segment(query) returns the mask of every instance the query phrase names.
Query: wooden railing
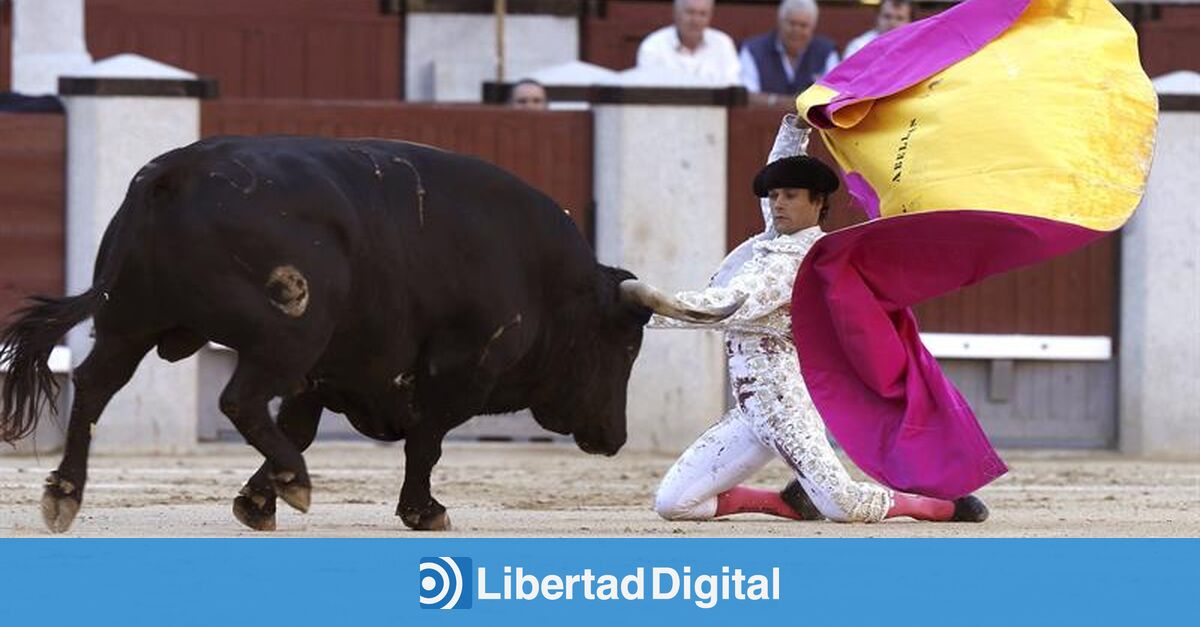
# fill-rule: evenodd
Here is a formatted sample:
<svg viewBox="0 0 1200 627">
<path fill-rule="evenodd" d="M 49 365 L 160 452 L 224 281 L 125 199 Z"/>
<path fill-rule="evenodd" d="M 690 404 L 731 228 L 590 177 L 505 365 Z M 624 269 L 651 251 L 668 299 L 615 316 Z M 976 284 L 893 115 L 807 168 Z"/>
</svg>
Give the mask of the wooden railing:
<svg viewBox="0 0 1200 627">
<path fill-rule="evenodd" d="M 65 120 L 62 114 L 28 114 L 0 113 L 0 204 L 0 321 L 6 319 L 27 296 L 34 294 L 60 296 L 64 291 L 65 237 Z"/>
<path fill-rule="evenodd" d="M 87 0 L 85 21 L 89 51 L 96 59 L 131 51 L 218 80 L 223 96 L 257 98 L 398 99 L 402 96 L 403 46 L 402 18 L 383 13 L 378 0 Z"/>
</svg>

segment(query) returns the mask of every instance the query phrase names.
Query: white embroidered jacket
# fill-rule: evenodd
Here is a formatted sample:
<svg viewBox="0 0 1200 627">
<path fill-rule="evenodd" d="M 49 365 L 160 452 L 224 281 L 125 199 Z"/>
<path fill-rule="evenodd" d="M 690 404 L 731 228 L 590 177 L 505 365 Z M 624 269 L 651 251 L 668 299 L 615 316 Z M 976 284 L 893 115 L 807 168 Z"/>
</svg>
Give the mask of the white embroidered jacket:
<svg viewBox="0 0 1200 627">
<path fill-rule="evenodd" d="M 723 328 L 730 332 L 767 335 L 792 342 L 790 306 L 794 281 L 804 256 L 823 234 L 819 227 L 812 227 L 790 235 L 781 235 L 753 243 L 753 255 L 724 286 L 677 293 L 676 297 L 685 304 L 692 307 L 711 308 L 728 306 L 744 298 L 745 302 L 732 316 L 718 323 L 708 324 L 685 323 L 655 315 L 650 322 L 652 328 Z"/>
</svg>

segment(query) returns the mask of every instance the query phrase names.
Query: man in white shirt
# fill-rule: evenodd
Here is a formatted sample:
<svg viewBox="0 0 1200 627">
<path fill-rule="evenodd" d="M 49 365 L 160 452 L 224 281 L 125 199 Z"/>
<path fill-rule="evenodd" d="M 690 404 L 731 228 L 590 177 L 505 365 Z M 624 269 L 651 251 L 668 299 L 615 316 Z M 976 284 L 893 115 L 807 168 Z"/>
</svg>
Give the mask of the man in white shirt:
<svg viewBox="0 0 1200 627">
<path fill-rule="evenodd" d="M 883 0 L 878 9 L 876 27 L 851 41 L 846 48 L 842 58 L 846 58 L 853 54 L 880 35 L 903 25 L 910 23 L 913 19 L 913 7 L 910 0 Z"/>
<path fill-rule="evenodd" d="M 712 20 L 714 0 L 674 0 L 674 24 L 659 29 L 647 36 L 639 46 L 637 57 L 637 67 L 660 67 L 696 77 L 711 84 L 723 86 L 739 84 L 740 66 L 736 49 L 732 39 L 726 33 L 707 27 Z"/>
</svg>

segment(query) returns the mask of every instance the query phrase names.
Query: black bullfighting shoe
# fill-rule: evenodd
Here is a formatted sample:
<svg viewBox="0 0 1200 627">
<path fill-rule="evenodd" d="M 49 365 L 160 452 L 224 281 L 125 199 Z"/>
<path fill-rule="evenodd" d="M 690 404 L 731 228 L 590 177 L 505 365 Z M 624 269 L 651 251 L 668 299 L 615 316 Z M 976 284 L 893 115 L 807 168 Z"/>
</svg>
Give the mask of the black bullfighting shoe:
<svg viewBox="0 0 1200 627">
<path fill-rule="evenodd" d="M 988 518 L 989 510 L 985 503 L 980 499 L 972 494 L 964 497 L 954 500 L 955 509 L 951 521 L 954 522 L 970 522 L 979 523 L 983 522 Z"/>
<path fill-rule="evenodd" d="M 801 516 L 802 520 L 808 521 L 813 520 L 824 520 L 824 517 L 819 510 L 813 503 L 797 479 L 793 479 L 779 494 L 784 502 Z"/>
</svg>

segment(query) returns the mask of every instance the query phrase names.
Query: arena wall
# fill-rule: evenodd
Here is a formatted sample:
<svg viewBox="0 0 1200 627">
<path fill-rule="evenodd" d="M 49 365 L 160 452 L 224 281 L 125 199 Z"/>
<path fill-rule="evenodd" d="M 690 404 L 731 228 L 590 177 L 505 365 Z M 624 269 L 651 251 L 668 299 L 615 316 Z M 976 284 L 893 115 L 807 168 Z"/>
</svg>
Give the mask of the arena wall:
<svg viewBox="0 0 1200 627">
<path fill-rule="evenodd" d="M 405 13 L 406 4 L 360 0 L 235 2 L 87 0 L 87 28 L 90 50 L 96 58 L 131 50 L 220 79 L 224 99 L 203 104 L 203 134 L 299 133 L 411 139 L 477 155 L 511 170 L 567 207 L 588 240 L 594 240 L 596 131 L 591 111 L 523 112 L 494 107 L 403 104 Z M 1118 329 L 1155 330 L 1154 309 L 1130 310 L 1119 320 L 1122 239 L 1116 235 L 1046 264 L 1001 276 L 917 307 L 923 331 L 973 338 L 1044 337 L 1043 347 L 1078 338 L 1105 348 L 1088 354 L 1048 359 L 1024 353 L 971 356 L 962 350 L 942 355 L 942 364 L 978 412 L 991 436 L 1004 445 L 1110 447 L 1119 442 L 1132 453 L 1159 450 L 1144 443 L 1179 440 L 1177 427 L 1152 428 L 1157 410 L 1142 401 L 1172 396 L 1171 379 L 1146 367 L 1141 383 L 1123 378 L 1121 424 L 1117 425 L 1117 360 L 1123 377 L 1155 358 Z M 64 134 L 62 116 L 0 114 L 0 242 L 0 318 L 10 313 L 21 296 L 31 293 L 63 293 Z M 730 248 L 762 227 L 747 184 L 769 148 L 780 112 L 753 108 L 729 107 L 721 135 L 739 140 L 727 142 L 725 247 Z M 670 19 L 670 0 L 610 0 L 580 4 L 580 51 L 584 59 L 617 68 L 629 67 L 640 38 Z M 1200 69 L 1200 5 L 1121 5 L 1141 36 L 1143 64 L 1152 76 L 1176 69 Z M 720 3 L 715 25 L 742 40 L 774 22 L 774 2 Z M 871 25 L 872 7 L 822 3 L 822 31 L 841 44 Z M 8 82 L 11 40 L 10 1 L 0 0 L 0 89 Z M 830 228 L 852 225 L 864 218 L 843 193 L 836 197 Z M 201 357 L 200 379 L 218 380 L 229 357 L 209 348 Z M 1175 386 L 1181 408 L 1195 403 L 1191 388 Z M 1168 133 L 1186 134 L 1187 123 L 1163 125 Z M 201 406 L 201 437 L 220 437 L 206 430 Z M 527 433 L 528 420 L 510 432 Z M 1154 237 L 1181 232 L 1170 226 Z M 1127 296 L 1139 284 L 1126 279 Z M 811 151 L 826 157 L 818 140 Z M 1170 191 L 1159 202 L 1176 202 Z M 1155 251 L 1143 241 L 1136 250 Z M 1175 348 L 1188 349 L 1187 336 Z M 205 356 L 216 370 L 205 371 Z M 934 3 L 924 14 L 946 5 Z"/>
<path fill-rule="evenodd" d="M 0 320 L 4 319 L 30 294 L 62 296 L 64 289 L 65 248 L 64 235 L 66 132 L 64 115 L 51 113 L 0 113 L 0 183 L 0 269 Z"/>
<path fill-rule="evenodd" d="M 90 52 L 97 59 L 124 52 L 134 52 L 204 76 L 218 78 L 225 97 L 333 99 L 397 99 L 403 96 L 403 23 L 399 16 L 382 13 L 379 0 L 189 0 L 166 2 L 154 0 L 87 0 L 85 25 Z"/>
</svg>

